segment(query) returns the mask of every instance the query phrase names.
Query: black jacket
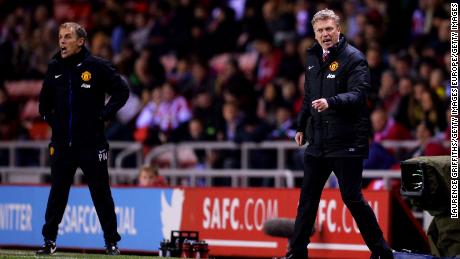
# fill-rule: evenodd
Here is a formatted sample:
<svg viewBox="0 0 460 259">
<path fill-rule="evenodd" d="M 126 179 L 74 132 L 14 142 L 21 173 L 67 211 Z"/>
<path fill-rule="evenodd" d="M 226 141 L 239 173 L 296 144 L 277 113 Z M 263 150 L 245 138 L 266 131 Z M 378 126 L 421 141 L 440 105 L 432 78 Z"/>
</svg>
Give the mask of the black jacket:
<svg viewBox="0 0 460 259">
<path fill-rule="evenodd" d="M 124 105 L 128 98 L 129 92 L 126 82 L 120 76 L 109 62 L 100 58 L 91 55 L 87 49 L 83 48 L 80 52 L 63 60 L 58 52 L 49 63 L 40 95 L 39 112 L 52 128 L 52 144 L 79 147 L 94 147 L 106 142 L 104 131 L 104 121 L 113 118 L 118 110 Z M 109 102 L 105 102 L 107 93 L 110 97 Z"/>
<path fill-rule="evenodd" d="M 317 43 L 308 51 L 306 68 L 305 91 L 302 109 L 298 117 L 298 126 L 297 131 L 305 132 L 304 136 L 309 143 L 305 152 L 315 156 L 336 157 L 368 157 L 368 138 L 370 134 L 369 114 L 367 106 L 367 95 L 370 88 L 370 75 L 367 62 L 364 56 L 360 51 L 348 44 L 342 34 L 339 43 L 330 49 L 328 61 L 322 62 L 322 47 Z M 320 113 L 311 107 L 312 101 L 325 97 L 329 105 L 328 109 Z"/>
</svg>

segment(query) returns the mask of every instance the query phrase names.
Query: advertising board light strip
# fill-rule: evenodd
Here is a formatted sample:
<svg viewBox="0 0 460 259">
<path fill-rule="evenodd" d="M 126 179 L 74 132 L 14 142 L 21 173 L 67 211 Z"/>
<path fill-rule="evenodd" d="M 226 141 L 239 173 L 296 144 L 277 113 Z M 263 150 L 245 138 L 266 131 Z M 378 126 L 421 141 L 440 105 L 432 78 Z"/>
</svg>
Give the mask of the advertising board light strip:
<svg viewBox="0 0 460 259">
<path fill-rule="evenodd" d="M 263 248 L 277 248 L 279 243 L 275 242 L 263 241 L 255 241 L 237 240 L 233 240 L 213 239 L 205 239 L 206 242 L 211 246 L 235 247 L 242 247 Z"/>
<path fill-rule="evenodd" d="M 277 248 L 279 243 L 275 242 L 254 241 L 238 240 L 234 240 L 212 239 L 206 239 L 206 241 L 210 246 L 233 247 L 242 247 L 265 248 Z M 308 247 L 309 249 L 324 250 L 332 250 L 353 251 L 368 251 L 368 247 L 365 245 L 346 244 L 336 243 L 310 243 Z"/>
<path fill-rule="evenodd" d="M 326 250 L 335 250 L 354 251 L 369 251 L 369 248 L 365 245 L 348 244 L 334 243 L 310 243 L 308 246 L 309 249 Z"/>
</svg>

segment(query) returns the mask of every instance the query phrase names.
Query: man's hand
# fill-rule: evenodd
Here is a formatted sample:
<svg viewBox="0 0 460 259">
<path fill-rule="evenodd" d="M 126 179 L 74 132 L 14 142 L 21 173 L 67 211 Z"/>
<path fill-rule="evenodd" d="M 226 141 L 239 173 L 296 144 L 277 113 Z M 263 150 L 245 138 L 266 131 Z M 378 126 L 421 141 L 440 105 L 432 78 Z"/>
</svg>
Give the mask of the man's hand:
<svg viewBox="0 0 460 259">
<path fill-rule="evenodd" d="M 329 106 L 325 98 L 321 98 L 321 99 L 314 100 L 312 103 L 312 106 L 316 111 L 321 112 L 327 110 Z"/>
<path fill-rule="evenodd" d="M 296 142 L 298 146 L 302 146 L 303 142 L 304 135 L 303 132 L 297 132 L 295 136 L 295 142 Z"/>
</svg>

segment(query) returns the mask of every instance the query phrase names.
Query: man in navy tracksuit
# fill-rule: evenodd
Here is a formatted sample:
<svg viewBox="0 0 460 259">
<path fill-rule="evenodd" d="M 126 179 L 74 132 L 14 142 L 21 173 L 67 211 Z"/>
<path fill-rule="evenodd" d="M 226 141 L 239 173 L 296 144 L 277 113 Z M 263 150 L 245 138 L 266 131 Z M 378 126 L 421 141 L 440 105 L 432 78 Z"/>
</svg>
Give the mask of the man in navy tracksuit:
<svg viewBox="0 0 460 259">
<path fill-rule="evenodd" d="M 312 23 L 317 43 L 308 51 L 305 75 L 305 92 L 303 106 L 298 118 L 298 127 L 295 140 L 299 146 L 308 141 L 304 159 L 304 175 L 298 207 L 294 233 L 290 240 L 290 249 L 284 258 L 293 259 L 304 259 L 308 257 L 307 246 L 310 242 L 309 235 L 312 231 L 323 187 L 332 171 L 337 176 L 343 201 L 353 216 L 358 226 L 366 244 L 372 252 L 372 258 L 393 258 L 392 252 L 384 238 L 373 211 L 363 197 L 361 190 L 363 163 L 363 159 L 368 156 L 368 140 L 370 129 L 366 99 L 367 94 L 370 88 L 370 78 L 368 65 L 364 56 L 360 51 L 349 45 L 340 33 L 339 18 L 333 11 L 326 9 L 315 14 Z"/>
<path fill-rule="evenodd" d="M 84 45 L 86 41 L 87 34 L 83 27 L 76 23 L 63 23 L 59 28 L 59 44 L 60 50 L 49 63 L 40 97 L 39 112 L 52 128 L 52 137 L 49 149 L 51 160 L 51 169 L 52 183 L 45 216 L 45 222 L 42 231 L 45 241 L 43 248 L 37 251 L 37 254 L 53 254 L 56 250 L 56 241 L 58 230 L 58 226 L 62 219 L 68 199 L 70 189 L 76 169 L 80 166 L 87 179 L 91 195 L 104 235 L 106 246 L 106 252 L 111 255 L 119 254 L 117 243 L 121 238 L 117 231 L 117 223 L 114 205 L 110 190 L 107 163 L 107 156 L 109 147 L 104 132 L 104 122 L 112 118 L 128 99 L 129 93 L 127 85 L 109 62 L 91 55 Z M 110 96 L 109 102 L 105 103 L 106 95 Z"/>
</svg>

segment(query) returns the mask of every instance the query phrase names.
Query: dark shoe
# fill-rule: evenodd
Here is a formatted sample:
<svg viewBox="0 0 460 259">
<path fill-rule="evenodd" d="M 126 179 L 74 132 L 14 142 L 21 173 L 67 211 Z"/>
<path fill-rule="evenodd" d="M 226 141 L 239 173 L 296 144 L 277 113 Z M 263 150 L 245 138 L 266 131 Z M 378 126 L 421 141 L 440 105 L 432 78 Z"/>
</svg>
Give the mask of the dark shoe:
<svg viewBox="0 0 460 259">
<path fill-rule="evenodd" d="M 37 251 L 36 254 L 37 255 L 51 255 L 55 254 L 57 248 L 56 245 L 55 241 L 47 240 L 45 240 L 45 243 L 42 248 Z"/>
<path fill-rule="evenodd" d="M 117 256 L 115 255 L 120 255 L 120 251 L 117 246 L 117 243 L 106 243 L 106 254 L 108 255 L 112 255 Z"/>
</svg>

